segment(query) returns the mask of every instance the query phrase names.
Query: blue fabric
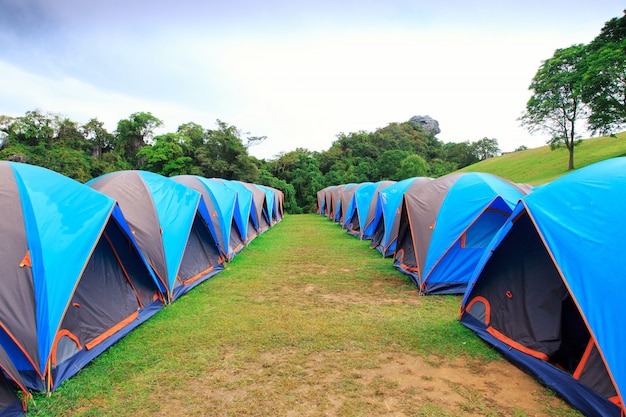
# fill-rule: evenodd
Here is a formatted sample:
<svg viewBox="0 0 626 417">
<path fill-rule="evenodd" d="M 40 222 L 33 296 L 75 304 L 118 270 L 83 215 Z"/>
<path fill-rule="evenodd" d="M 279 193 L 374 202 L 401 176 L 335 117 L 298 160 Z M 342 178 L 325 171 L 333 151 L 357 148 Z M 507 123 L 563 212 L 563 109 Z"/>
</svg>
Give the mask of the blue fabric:
<svg viewBox="0 0 626 417">
<path fill-rule="evenodd" d="M 11 163 L 21 197 L 31 257 L 35 296 L 37 307 L 37 318 L 40 371 L 43 375 L 56 333 L 79 278 L 110 216 L 115 204 L 114 200 L 76 181 L 49 170 L 32 165 Z"/>
<path fill-rule="evenodd" d="M 623 316 L 624 295 L 626 291 L 626 281 L 624 277 L 624 254 L 626 250 L 626 223 L 623 218 L 626 211 L 626 158 L 621 157 L 603 161 L 575 171 L 539 188 L 521 199 L 508 220 L 493 240 L 479 262 L 469 282 L 463 305 L 467 303 L 471 290 L 491 256 L 513 225 L 512 219 L 524 212 L 528 213 L 563 279 L 569 291 L 595 340 L 620 395 L 626 390 L 626 363 L 623 359 L 623 348 L 626 344 L 626 329 L 617 318 Z M 597 412 L 588 407 L 575 405 L 592 416 Z M 565 386 L 558 386 L 557 391 L 566 390 L 574 379 L 570 378 Z"/>
<path fill-rule="evenodd" d="M 626 390 L 626 362 L 623 357 L 623 349 L 626 344 L 626 327 L 616 319 L 623 316 L 624 295 L 626 291 L 624 256 L 626 252 L 626 223 L 624 219 L 626 207 L 626 159 L 622 157 L 604 161 L 578 170 L 547 184 L 523 199 L 523 203 L 534 221 L 584 318 L 587 322 L 617 386 L 622 395 Z"/>
<path fill-rule="evenodd" d="M 378 183 L 367 182 L 362 184 L 355 192 L 353 199 L 354 200 L 352 213 L 349 213 L 349 215 L 345 221 L 348 227 L 355 212 L 358 217 L 359 231 L 361 237 L 363 236 L 366 225 L 365 224 L 371 202 L 377 189 Z"/>
<path fill-rule="evenodd" d="M 194 190 L 161 175 L 145 171 L 139 171 L 141 176 L 150 191 L 161 229 L 165 256 L 167 265 L 168 283 L 170 291 L 174 289 L 177 276 L 190 233 L 200 200 L 201 194 Z"/>
<path fill-rule="evenodd" d="M 390 256 L 395 250 L 395 245 L 396 241 L 394 238 L 390 243 L 390 236 L 392 228 L 400 207 L 404 194 L 417 178 L 415 177 L 400 181 L 380 191 L 378 197 L 378 205 L 382 208 L 381 213 L 381 219 L 384 223 L 384 235 L 378 247 L 378 248 L 384 256 Z"/>
<path fill-rule="evenodd" d="M 274 207 L 275 203 L 275 195 L 274 191 L 270 188 L 260 185 L 255 185 L 259 188 L 263 190 L 266 194 L 266 207 L 267 211 L 266 211 L 268 222 L 270 225 L 277 220 L 274 216 L 275 211 Z"/>
<path fill-rule="evenodd" d="M 215 207 L 217 212 L 218 222 L 220 226 L 225 246 L 228 245 L 230 241 L 231 228 L 235 212 L 236 206 L 237 193 L 233 190 L 222 183 L 209 179 L 197 176 L 196 177 L 203 185 L 207 190 Z M 230 248 L 222 248 L 227 251 L 229 260 L 235 255 L 232 254 Z"/>
<path fill-rule="evenodd" d="M 475 266 L 481 254 L 478 250 L 471 255 L 467 254 L 460 256 L 460 247 L 453 253 L 448 253 L 466 230 L 480 217 L 484 215 L 487 208 L 496 209 L 508 215 L 523 195 L 517 188 L 508 182 L 490 174 L 476 173 L 466 173 L 458 178 L 448 191 L 439 211 L 428 250 L 422 274 L 422 282 L 432 281 L 431 287 L 437 282 L 467 282 L 471 277 L 471 271 L 466 263 L 471 262 L 471 270 Z M 455 273 L 450 274 L 443 271 L 437 272 L 438 267 L 444 255 L 452 258 L 453 265 L 448 265 L 448 272 L 460 268 Z M 498 228 L 505 222 L 503 217 L 496 226 Z M 491 235 L 488 240 L 496 233 L 490 228 Z M 491 227 L 486 222 L 483 227 Z M 494 217 L 494 221 L 499 220 Z M 464 272 L 460 273 L 461 268 Z"/>
<path fill-rule="evenodd" d="M 256 219 L 255 211 L 252 207 L 252 203 L 253 195 L 251 190 L 247 189 L 241 182 L 222 179 L 217 179 L 237 193 L 237 201 L 238 215 L 236 215 L 236 222 L 240 230 L 241 236 L 248 236 L 247 227 L 250 218 L 252 218 L 254 224 L 255 230 L 258 229 L 258 223 Z M 253 237 L 247 237 L 252 239 Z"/>
</svg>

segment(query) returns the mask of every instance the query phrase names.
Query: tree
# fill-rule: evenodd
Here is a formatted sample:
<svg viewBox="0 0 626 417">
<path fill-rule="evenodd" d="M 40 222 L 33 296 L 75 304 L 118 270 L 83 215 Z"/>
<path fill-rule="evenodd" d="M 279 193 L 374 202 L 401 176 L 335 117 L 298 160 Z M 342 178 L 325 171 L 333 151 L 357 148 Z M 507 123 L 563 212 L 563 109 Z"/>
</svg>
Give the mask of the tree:
<svg viewBox="0 0 626 417">
<path fill-rule="evenodd" d="M 582 77 L 580 67 L 585 56 L 585 46 L 580 44 L 556 50 L 553 57 L 543 62 L 533 79 L 529 88 L 533 93 L 526 106 L 526 110 L 521 118 L 522 124 L 532 133 L 539 131 L 547 132 L 550 136 L 548 143 L 554 149 L 562 145 L 566 147 L 569 152 L 568 170 L 574 169 L 574 147 L 579 141 L 577 130 L 578 124 L 586 118 L 588 111 L 582 99 Z"/>
<path fill-rule="evenodd" d="M 114 144 L 120 155 L 136 167 L 143 165 L 143 161 L 137 157 L 137 153 L 152 140 L 154 134 L 154 130 L 162 125 L 162 121 L 154 116 L 149 112 L 134 113 L 127 119 L 123 119 L 118 122 Z"/>
<path fill-rule="evenodd" d="M 377 159 L 379 175 L 379 179 L 384 180 L 398 180 L 402 179 L 400 174 L 398 172 L 402 161 L 411 154 L 407 151 L 395 149 L 396 150 L 386 150 Z"/>
<path fill-rule="evenodd" d="M 626 124 L 626 14 L 621 18 L 615 18 L 606 23 L 601 32 L 587 47 L 588 52 L 585 61 L 582 92 L 584 101 L 589 105 L 590 111 L 588 122 L 589 127 L 594 133 L 609 134 L 624 128 Z"/>
<path fill-rule="evenodd" d="M 472 154 L 479 160 L 485 160 L 492 157 L 497 156 L 500 151 L 497 139 L 484 137 L 484 138 L 472 144 L 471 145 Z"/>
<path fill-rule="evenodd" d="M 234 126 L 217 119 L 217 129 L 206 130 L 205 150 L 207 177 L 220 177 L 226 179 L 233 179 L 249 182 L 253 182 L 259 177 L 259 170 L 253 159 L 248 154 L 246 146 L 242 143 L 241 132 Z"/>
<path fill-rule="evenodd" d="M 106 130 L 103 123 L 97 120 L 97 118 L 93 118 L 87 123 L 83 125 L 81 129 L 84 137 L 91 142 L 91 156 L 98 159 L 102 159 L 102 154 L 112 150 L 113 135 Z"/>
<path fill-rule="evenodd" d="M 400 164 L 400 167 L 398 173 L 401 179 L 426 176 L 429 170 L 428 165 L 424 159 L 416 154 L 407 156 Z"/>
<path fill-rule="evenodd" d="M 456 168 L 452 169 L 451 171 L 471 165 L 479 161 L 474 151 L 473 146 L 468 140 L 463 142 L 455 143 L 448 143 L 443 146 L 443 150 L 445 157 L 444 159 L 448 162 L 455 164 Z"/>
<path fill-rule="evenodd" d="M 185 156 L 181 144 L 182 140 L 181 135 L 173 133 L 167 133 L 167 134 L 154 137 L 155 144 L 151 145 L 145 146 L 137 153 L 137 157 L 145 159 L 145 168 L 153 172 L 169 177 L 169 176 L 189 174 L 191 166 L 192 160 L 189 156 Z"/>
</svg>

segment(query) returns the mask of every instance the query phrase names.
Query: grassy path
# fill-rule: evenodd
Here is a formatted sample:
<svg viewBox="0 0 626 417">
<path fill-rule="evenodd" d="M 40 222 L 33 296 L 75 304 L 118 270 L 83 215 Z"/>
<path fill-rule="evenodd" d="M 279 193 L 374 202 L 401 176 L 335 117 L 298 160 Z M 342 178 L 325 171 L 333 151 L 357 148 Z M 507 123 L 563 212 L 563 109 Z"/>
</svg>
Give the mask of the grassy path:
<svg viewBox="0 0 626 417">
<path fill-rule="evenodd" d="M 388 416 L 579 415 L 496 354 L 456 321 L 460 297 L 419 297 L 416 288 L 393 268 L 390 261 L 322 216 L 315 215 L 288 215 L 282 222 L 250 244 L 222 272 L 190 292 L 116 344 L 48 397 L 37 395 L 38 416 Z"/>
</svg>

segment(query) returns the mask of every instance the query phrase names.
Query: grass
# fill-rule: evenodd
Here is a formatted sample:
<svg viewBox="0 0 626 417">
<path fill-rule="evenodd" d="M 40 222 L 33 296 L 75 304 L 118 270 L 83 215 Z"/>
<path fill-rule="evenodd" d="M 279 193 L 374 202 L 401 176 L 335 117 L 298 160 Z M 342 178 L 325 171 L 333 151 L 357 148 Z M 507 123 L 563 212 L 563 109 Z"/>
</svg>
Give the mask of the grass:
<svg viewBox="0 0 626 417">
<path fill-rule="evenodd" d="M 448 380 L 474 367 L 510 365 L 457 321 L 460 296 L 421 297 L 412 283 L 392 267 L 391 262 L 320 215 L 291 215 L 251 243 L 222 272 L 188 293 L 125 337 L 48 396 L 37 394 L 35 416 L 241 416 L 369 416 L 402 415 L 406 416 L 491 415 L 522 415 L 529 410 L 493 402 L 490 391 Z M 535 383 L 531 402 L 546 414 L 578 415 L 568 406 Z M 451 403 L 437 388 L 438 384 L 460 400 Z M 452 373 L 443 379 L 438 373 L 448 370 Z"/>
<path fill-rule="evenodd" d="M 552 151 L 549 146 L 537 148 L 515 152 L 488 159 L 464 168 L 459 171 L 467 171 L 491 173 L 518 183 L 526 183 L 534 185 L 539 185 L 553 180 L 567 173 L 569 153 L 564 147 Z M 574 150 L 574 164 L 576 168 L 581 168 L 599 161 L 615 157 L 626 156 L 626 132 L 622 132 L 613 137 L 607 136 L 583 140 Z"/>
</svg>

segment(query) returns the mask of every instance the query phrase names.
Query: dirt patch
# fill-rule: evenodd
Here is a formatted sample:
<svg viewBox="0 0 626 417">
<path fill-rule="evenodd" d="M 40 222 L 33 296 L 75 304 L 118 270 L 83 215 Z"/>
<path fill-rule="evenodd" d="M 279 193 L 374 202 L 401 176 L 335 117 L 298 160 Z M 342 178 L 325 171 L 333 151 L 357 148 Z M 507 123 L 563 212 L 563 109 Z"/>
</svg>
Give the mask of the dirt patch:
<svg viewBox="0 0 626 417">
<path fill-rule="evenodd" d="M 418 355 L 383 353 L 373 357 L 366 357 L 364 352 L 329 352 L 304 354 L 295 348 L 260 354 L 257 361 L 236 365 L 226 359 L 223 369 L 209 373 L 190 381 L 182 392 L 172 392 L 167 407 L 160 415 L 186 415 L 219 416 L 243 415 L 312 416 L 444 416 L 552 416 L 551 410 L 561 402 L 558 398 L 545 395 L 545 390 L 527 375 L 506 361 L 497 361 L 486 364 L 459 359 L 451 363 L 426 359 Z M 354 363 L 353 368 L 346 372 L 346 363 Z"/>
</svg>

